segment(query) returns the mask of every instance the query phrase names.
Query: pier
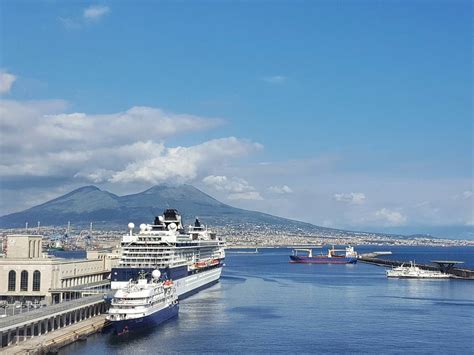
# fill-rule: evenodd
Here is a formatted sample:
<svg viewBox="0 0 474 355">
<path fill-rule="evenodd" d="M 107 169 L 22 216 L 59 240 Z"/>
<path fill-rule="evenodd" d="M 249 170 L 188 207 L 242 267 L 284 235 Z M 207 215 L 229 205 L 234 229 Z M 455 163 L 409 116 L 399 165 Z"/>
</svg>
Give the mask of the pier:
<svg viewBox="0 0 474 355">
<path fill-rule="evenodd" d="M 474 270 L 471 269 L 454 267 L 456 264 L 460 264 L 462 262 L 454 261 L 445 261 L 437 260 L 432 262 L 439 265 L 437 266 L 425 264 L 415 264 L 420 268 L 425 270 L 438 271 L 442 271 L 451 275 L 455 278 L 463 279 L 474 280 Z M 382 259 L 369 254 L 363 254 L 358 257 L 358 261 L 361 262 L 380 266 L 389 267 L 397 267 L 410 262 L 406 261 L 402 261 Z M 377 255 L 383 255 L 382 253 Z"/>
<path fill-rule="evenodd" d="M 26 341 L 39 336 L 44 337 L 44 335 L 103 314 L 107 311 L 106 306 L 102 293 L 101 295 L 95 295 L 57 304 L 47 307 L 28 312 L 6 317 L 0 320 L 0 347 L 3 353 L 3 348 Z"/>
</svg>

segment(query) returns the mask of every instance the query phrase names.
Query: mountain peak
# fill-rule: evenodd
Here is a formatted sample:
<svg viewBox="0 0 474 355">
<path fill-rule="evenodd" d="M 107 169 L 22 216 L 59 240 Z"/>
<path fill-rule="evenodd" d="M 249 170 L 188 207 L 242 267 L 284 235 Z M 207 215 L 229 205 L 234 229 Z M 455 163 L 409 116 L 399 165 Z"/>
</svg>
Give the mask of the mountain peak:
<svg viewBox="0 0 474 355">
<path fill-rule="evenodd" d="M 153 194 L 172 189 L 175 189 L 177 186 L 166 184 L 157 184 L 142 192 L 144 194 Z"/>
<path fill-rule="evenodd" d="M 76 193 L 84 192 L 97 191 L 102 191 L 99 188 L 94 185 L 88 185 L 76 189 L 70 192 L 71 194 Z"/>
<path fill-rule="evenodd" d="M 257 225 L 268 224 L 278 226 L 291 224 L 305 227 L 304 223 L 292 221 L 261 213 L 236 208 L 220 202 L 194 186 L 185 184 L 181 185 L 161 184 L 139 193 L 129 195 L 119 196 L 91 185 L 81 187 L 55 199 L 23 211 L 0 217 L 0 227 L 16 227 L 23 226 L 26 221 L 34 222 L 41 221 L 41 225 L 66 225 L 68 221 L 76 225 L 87 225 L 91 222 L 104 227 L 118 226 L 122 227 L 127 223 L 131 221 L 139 224 L 150 220 L 167 208 L 176 208 L 181 213 L 184 221 L 192 221 L 196 216 L 200 216 L 207 225 L 236 225 L 253 224 Z"/>
</svg>

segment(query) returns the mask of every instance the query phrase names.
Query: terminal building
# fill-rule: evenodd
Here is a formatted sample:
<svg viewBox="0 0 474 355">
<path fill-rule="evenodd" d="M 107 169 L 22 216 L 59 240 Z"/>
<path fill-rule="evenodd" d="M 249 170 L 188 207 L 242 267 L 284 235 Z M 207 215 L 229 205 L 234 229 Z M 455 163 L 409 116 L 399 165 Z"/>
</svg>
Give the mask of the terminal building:
<svg viewBox="0 0 474 355">
<path fill-rule="evenodd" d="M 8 235 L 4 256 L 0 258 L 0 300 L 6 300 L 9 304 L 18 301 L 23 303 L 27 301 L 48 304 L 57 303 L 82 296 L 86 290 L 97 288 L 109 287 L 111 269 L 118 264 L 120 256 L 117 252 L 88 251 L 86 259 L 67 259 L 55 257 L 42 252 L 42 235 Z"/>
</svg>

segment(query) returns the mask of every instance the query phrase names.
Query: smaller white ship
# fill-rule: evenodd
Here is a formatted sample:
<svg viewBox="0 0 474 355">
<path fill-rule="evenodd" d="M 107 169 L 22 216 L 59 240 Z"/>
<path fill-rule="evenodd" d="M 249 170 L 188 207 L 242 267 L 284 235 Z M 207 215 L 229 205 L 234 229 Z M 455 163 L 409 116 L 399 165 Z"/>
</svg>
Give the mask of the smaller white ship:
<svg viewBox="0 0 474 355">
<path fill-rule="evenodd" d="M 127 286 L 116 291 L 111 303 L 106 319 L 110 321 L 115 334 L 122 335 L 127 333 L 137 328 L 149 327 L 158 325 L 173 317 L 177 316 L 178 312 L 178 298 L 175 286 L 171 280 L 160 281 L 161 274 L 159 270 L 154 270 L 150 282 L 146 278 L 146 274 L 142 272 L 137 281 L 130 280 Z"/>
<path fill-rule="evenodd" d="M 387 278 L 402 278 L 425 279 L 446 279 L 451 278 L 451 275 L 439 271 L 425 270 L 420 268 L 415 265 L 415 263 L 411 261 L 409 266 L 402 265 L 386 271 Z"/>
</svg>

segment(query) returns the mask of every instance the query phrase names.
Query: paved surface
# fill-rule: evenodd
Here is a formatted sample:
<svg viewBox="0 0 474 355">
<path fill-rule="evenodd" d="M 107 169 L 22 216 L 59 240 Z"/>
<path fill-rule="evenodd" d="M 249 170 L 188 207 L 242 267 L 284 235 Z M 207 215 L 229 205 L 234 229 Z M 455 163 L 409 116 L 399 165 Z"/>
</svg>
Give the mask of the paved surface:
<svg viewBox="0 0 474 355">
<path fill-rule="evenodd" d="M 103 281 L 99 281 L 91 283 L 80 285 L 73 286 L 65 288 L 63 288 L 53 289 L 52 292 L 66 292 L 77 291 L 77 292 L 86 290 L 90 290 L 91 288 L 100 287 L 105 287 L 110 285 L 110 280 L 101 280 Z"/>
<path fill-rule="evenodd" d="M 103 300 L 103 295 L 95 295 L 86 297 L 45 307 L 28 312 L 24 313 L 18 314 L 0 319 L 0 330 L 12 326 L 37 319 L 44 318 L 54 314 L 74 309 L 74 308 L 98 302 L 98 301 Z"/>
<path fill-rule="evenodd" d="M 50 345 L 55 343 L 59 343 L 64 340 L 64 338 L 84 328 L 91 327 L 94 325 L 99 325 L 104 323 L 106 315 L 102 314 L 97 316 L 51 332 L 50 333 L 32 338 L 13 346 L 1 350 L 1 354 L 4 355 L 23 354 L 34 353 L 47 345 Z"/>
</svg>

